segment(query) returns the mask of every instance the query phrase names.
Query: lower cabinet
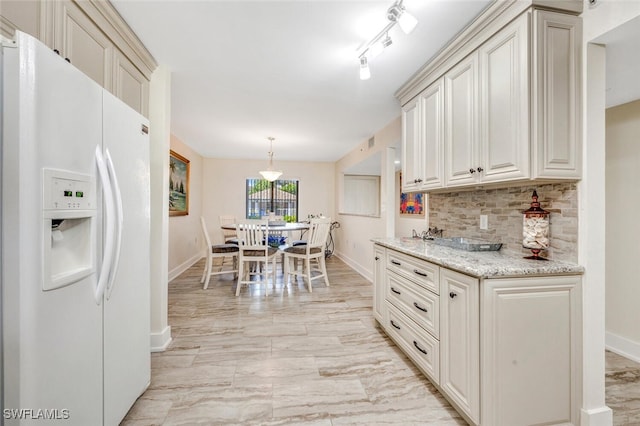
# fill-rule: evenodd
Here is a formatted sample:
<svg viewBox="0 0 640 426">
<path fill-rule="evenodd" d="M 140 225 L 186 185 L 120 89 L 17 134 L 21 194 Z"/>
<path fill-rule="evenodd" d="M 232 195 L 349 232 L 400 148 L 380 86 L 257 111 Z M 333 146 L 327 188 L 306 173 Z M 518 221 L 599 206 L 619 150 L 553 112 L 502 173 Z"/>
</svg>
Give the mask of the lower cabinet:
<svg viewBox="0 0 640 426">
<path fill-rule="evenodd" d="M 506 426 L 522 424 L 579 424 L 578 396 L 581 371 L 579 360 L 581 351 L 581 276 L 550 276 L 546 277 L 513 279 L 492 279 L 483 281 L 482 290 L 481 334 L 483 352 L 481 357 L 482 385 L 482 423 L 487 425 Z"/>
<path fill-rule="evenodd" d="M 480 332 L 479 321 L 479 284 L 478 279 L 441 267 L 440 271 L 441 299 L 441 371 L 440 384 L 442 389 L 473 423 L 480 423 L 480 373 L 479 336 Z"/>
<path fill-rule="evenodd" d="M 385 260 L 385 249 L 378 245 L 374 245 L 374 270 L 373 268 L 374 275 L 373 308 L 374 318 L 381 324 L 385 323 L 384 319 L 385 287 L 384 285 L 375 285 L 378 283 L 383 283 L 385 280 L 385 273 L 386 269 Z"/>
<path fill-rule="evenodd" d="M 462 415 L 470 424 L 493 426 L 579 424 L 579 391 L 581 387 L 581 275 L 483 279 L 471 276 L 374 244 L 375 267 L 374 271 L 374 316 L 390 337 Z"/>
</svg>

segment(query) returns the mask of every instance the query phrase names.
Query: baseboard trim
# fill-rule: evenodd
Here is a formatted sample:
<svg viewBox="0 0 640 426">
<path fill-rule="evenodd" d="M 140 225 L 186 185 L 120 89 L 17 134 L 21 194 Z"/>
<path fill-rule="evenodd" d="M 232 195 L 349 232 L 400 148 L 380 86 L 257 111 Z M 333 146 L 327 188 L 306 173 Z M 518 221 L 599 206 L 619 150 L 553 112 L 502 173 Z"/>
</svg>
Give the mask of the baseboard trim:
<svg viewBox="0 0 640 426">
<path fill-rule="evenodd" d="M 613 423 L 613 417 L 612 410 L 606 406 L 588 410 L 584 409 L 581 410 L 580 426 L 611 426 Z"/>
<path fill-rule="evenodd" d="M 339 252 L 333 254 L 354 270 L 370 282 L 373 282 L 373 275 L 371 270 L 365 267 L 354 260 L 343 254 Z"/>
<path fill-rule="evenodd" d="M 188 269 L 204 257 L 201 253 L 199 253 L 187 260 L 170 271 L 168 275 L 168 281 L 170 282 Z"/>
<path fill-rule="evenodd" d="M 162 352 L 166 350 L 172 340 L 171 333 L 171 327 L 167 326 L 162 332 L 158 333 L 151 333 L 150 340 L 151 352 Z"/>
<path fill-rule="evenodd" d="M 605 338 L 605 346 L 608 350 L 636 362 L 640 362 L 640 343 L 631 340 L 621 336 L 616 335 L 606 331 Z"/>
</svg>

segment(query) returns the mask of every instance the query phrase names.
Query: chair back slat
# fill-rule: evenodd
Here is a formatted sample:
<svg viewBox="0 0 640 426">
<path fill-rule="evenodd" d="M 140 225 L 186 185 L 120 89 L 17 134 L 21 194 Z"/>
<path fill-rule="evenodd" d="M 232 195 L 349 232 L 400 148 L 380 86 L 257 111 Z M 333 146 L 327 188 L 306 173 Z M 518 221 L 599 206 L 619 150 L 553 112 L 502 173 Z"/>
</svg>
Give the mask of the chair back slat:
<svg viewBox="0 0 640 426">
<path fill-rule="evenodd" d="M 266 249 L 268 246 L 268 238 L 269 232 L 267 220 L 246 220 L 243 222 L 237 224 L 236 229 L 238 243 L 242 249 Z"/>
</svg>

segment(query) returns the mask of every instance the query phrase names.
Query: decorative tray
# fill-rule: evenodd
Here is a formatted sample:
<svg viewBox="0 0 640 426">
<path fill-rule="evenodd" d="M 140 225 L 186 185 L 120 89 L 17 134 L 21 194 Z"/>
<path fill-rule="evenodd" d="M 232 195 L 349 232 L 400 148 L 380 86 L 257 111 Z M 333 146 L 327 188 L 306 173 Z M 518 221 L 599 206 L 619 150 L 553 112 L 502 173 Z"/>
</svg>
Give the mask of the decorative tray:
<svg viewBox="0 0 640 426">
<path fill-rule="evenodd" d="M 435 244 L 467 251 L 498 251 L 502 247 L 502 243 L 489 242 L 477 239 L 458 237 L 454 237 L 452 238 L 435 238 L 432 240 Z"/>
</svg>

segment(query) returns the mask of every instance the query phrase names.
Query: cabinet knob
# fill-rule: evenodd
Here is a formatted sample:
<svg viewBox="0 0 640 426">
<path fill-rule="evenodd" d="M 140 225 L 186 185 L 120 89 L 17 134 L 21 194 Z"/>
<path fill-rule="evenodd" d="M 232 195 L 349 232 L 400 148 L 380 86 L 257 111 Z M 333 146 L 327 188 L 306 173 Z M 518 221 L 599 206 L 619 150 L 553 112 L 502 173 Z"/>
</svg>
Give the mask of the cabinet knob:
<svg viewBox="0 0 640 426">
<path fill-rule="evenodd" d="M 475 169 L 471 168 L 469 169 L 469 173 L 473 174 L 477 171 Z"/>
<path fill-rule="evenodd" d="M 375 256 L 375 259 L 376 261 L 380 259 L 378 256 Z"/>
<path fill-rule="evenodd" d="M 69 63 L 71 63 L 70 59 L 68 58 L 64 58 L 66 62 L 67 61 Z"/>
<path fill-rule="evenodd" d="M 458 294 L 454 292 L 450 292 L 449 295 L 451 299 L 452 297 L 452 299 L 456 297 L 457 295 Z"/>
<path fill-rule="evenodd" d="M 483 168 L 482 167 L 478 167 L 477 170 L 480 174 L 483 170 Z"/>
<path fill-rule="evenodd" d="M 54 53 L 57 53 L 55 54 L 60 55 L 60 53 L 58 49 L 53 49 Z"/>
<path fill-rule="evenodd" d="M 420 178 L 419 178 L 415 181 L 418 183 L 422 182 L 423 180 Z"/>
</svg>

